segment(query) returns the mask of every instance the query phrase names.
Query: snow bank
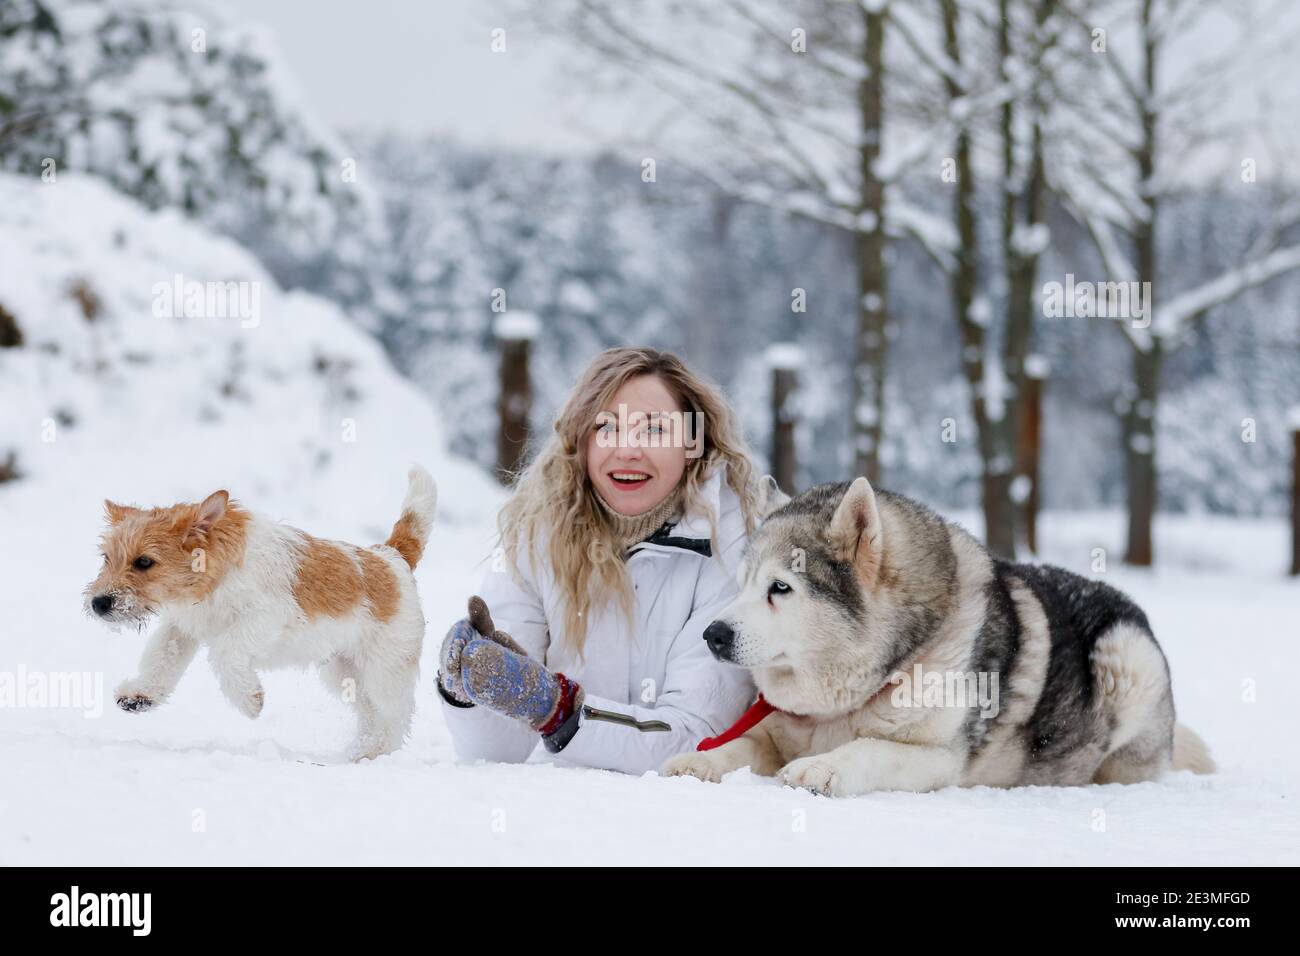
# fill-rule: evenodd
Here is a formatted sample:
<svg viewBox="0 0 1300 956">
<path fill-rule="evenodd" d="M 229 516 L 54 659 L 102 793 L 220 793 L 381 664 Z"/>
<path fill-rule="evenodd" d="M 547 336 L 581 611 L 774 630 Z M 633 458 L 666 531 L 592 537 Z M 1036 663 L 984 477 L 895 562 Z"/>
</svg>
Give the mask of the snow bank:
<svg viewBox="0 0 1300 956">
<path fill-rule="evenodd" d="M 143 503 L 200 498 L 221 486 L 253 505 L 292 514 L 299 523 L 334 516 L 341 530 L 359 518 L 376 530 L 400 501 L 408 465 L 420 460 L 443 482 L 447 509 L 469 501 L 475 515 L 482 508 L 484 476 L 445 454 L 441 427 L 427 400 L 394 371 L 379 345 L 352 325 L 336 306 L 310 295 L 282 292 L 249 252 L 170 211 L 149 212 L 96 181 L 64 174 L 56 184 L 0 175 L 0 302 L 17 318 L 26 346 L 0 351 L 0 456 L 14 450 L 20 474 L 50 497 L 57 488 L 68 509 L 93 509 L 104 496 Z M 200 286 L 210 294 L 191 300 L 183 290 Z M 27 495 L 19 483 L 9 494 Z"/>
</svg>

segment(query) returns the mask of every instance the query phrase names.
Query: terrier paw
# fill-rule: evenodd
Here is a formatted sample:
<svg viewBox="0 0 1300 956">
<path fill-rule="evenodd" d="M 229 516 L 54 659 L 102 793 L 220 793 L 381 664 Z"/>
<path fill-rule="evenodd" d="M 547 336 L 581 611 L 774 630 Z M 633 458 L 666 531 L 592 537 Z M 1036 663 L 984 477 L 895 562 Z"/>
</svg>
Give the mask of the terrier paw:
<svg viewBox="0 0 1300 956">
<path fill-rule="evenodd" d="M 701 752 L 689 752 L 670 757 L 660 769 L 660 776 L 691 776 L 706 782 L 720 782 L 723 773 L 706 754 Z"/>
<path fill-rule="evenodd" d="M 117 695 L 116 702 L 119 708 L 127 712 L 142 712 L 153 708 L 157 702 L 144 694 L 135 693 Z"/>
<path fill-rule="evenodd" d="M 150 709 L 161 702 L 153 696 L 138 689 L 132 681 L 124 681 L 117 688 L 114 693 L 117 706 L 125 712 L 142 712 Z"/>
<path fill-rule="evenodd" d="M 356 763 L 375 759 L 394 752 L 401 747 L 400 743 L 363 738 L 354 741 L 348 749 L 347 754 L 349 762 Z"/>
</svg>

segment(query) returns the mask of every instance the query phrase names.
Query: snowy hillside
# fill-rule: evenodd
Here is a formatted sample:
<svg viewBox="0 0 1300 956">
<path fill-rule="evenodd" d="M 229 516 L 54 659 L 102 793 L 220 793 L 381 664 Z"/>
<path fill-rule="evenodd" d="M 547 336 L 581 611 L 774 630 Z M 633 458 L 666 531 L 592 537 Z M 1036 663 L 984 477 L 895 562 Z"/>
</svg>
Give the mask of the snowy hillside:
<svg viewBox="0 0 1300 956">
<path fill-rule="evenodd" d="M 17 470 L 28 478 L 9 492 L 21 496 L 33 488 L 66 490 L 68 509 L 107 496 L 144 502 L 204 494 L 222 484 L 257 507 L 292 508 L 296 521 L 333 519 L 340 529 L 385 530 L 401 497 L 408 462 L 425 461 L 445 485 L 444 502 L 482 499 L 480 472 L 445 459 L 441 428 L 427 402 L 393 371 L 380 346 L 355 328 L 334 305 L 309 295 L 281 292 L 249 253 L 170 211 L 148 212 L 94 180 L 63 176 L 56 186 L 0 175 L 0 303 L 14 316 L 25 345 L 1 352 L 0 403 L 6 411 L 0 437 L 0 457 L 14 451 Z M 191 283 L 233 283 L 236 291 L 203 303 L 190 299 Z M 365 508 L 372 499 L 390 507 Z"/>
<path fill-rule="evenodd" d="M 832 802 L 739 772 L 718 785 L 534 765 L 457 765 L 432 689 L 438 640 L 480 578 L 500 491 L 479 471 L 445 454 L 436 413 L 390 367 L 380 348 L 324 301 L 280 292 L 246 252 L 171 213 L 149 213 L 93 181 L 62 177 L 56 187 L 0 176 L 0 304 L 16 319 L 25 344 L 0 350 L 0 462 L 12 450 L 20 479 L 0 486 L 0 682 L 86 672 L 100 695 L 82 707 L 37 706 L 30 690 L 0 709 L 0 864 L 471 863 L 675 864 L 688 862 L 938 864 L 1036 862 L 1049 864 L 1300 863 L 1300 761 L 1289 677 L 1300 669 L 1294 622 L 1300 586 L 1277 575 L 1287 543 L 1280 522 L 1170 521 L 1156 525 L 1165 567 L 1153 575 L 1115 567 L 1123 527 L 1115 514 L 1045 517 L 1042 531 L 1050 559 L 1087 573 L 1097 546 L 1113 555 L 1105 576 L 1144 603 L 1169 655 L 1180 716 L 1209 740 L 1223 771 L 1210 779 L 1180 773 L 1161 783 L 1124 787 L 888 794 Z M 418 575 L 429 626 L 414 733 L 404 750 L 361 767 L 340 762 L 352 717 L 309 672 L 266 676 L 266 711 L 250 722 L 225 703 L 205 662 L 196 660 L 167 706 L 147 714 L 122 714 L 105 697 L 134 667 L 144 638 L 110 632 L 82 614 L 81 588 L 94 576 L 102 497 L 144 504 L 196 499 L 221 486 L 258 509 L 323 535 L 381 541 L 396 514 L 409 461 L 426 463 L 441 484 L 438 523 Z M 259 288 L 258 317 L 163 318 L 153 311 L 177 273 L 187 280 L 249 282 Z"/>
</svg>

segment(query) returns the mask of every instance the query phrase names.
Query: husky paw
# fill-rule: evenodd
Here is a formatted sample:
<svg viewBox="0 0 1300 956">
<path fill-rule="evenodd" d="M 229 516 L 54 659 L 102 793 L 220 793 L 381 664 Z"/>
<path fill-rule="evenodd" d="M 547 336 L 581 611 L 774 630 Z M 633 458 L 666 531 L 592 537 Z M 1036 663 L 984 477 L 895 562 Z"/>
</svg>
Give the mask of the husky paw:
<svg viewBox="0 0 1300 956">
<path fill-rule="evenodd" d="M 723 771 L 705 753 L 697 752 L 692 753 L 688 752 L 671 757 L 663 765 L 660 770 L 660 776 L 691 776 L 706 782 L 720 782 Z"/>
<path fill-rule="evenodd" d="M 787 786 L 809 790 L 817 794 L 828 796 L 841 796 L 847 794 L 843 776 L 834 763 L 819 755 L 794 760 L 779 770 L 776 776 Z"/>
<path fill-rule="evenodd" d="M 261 689 L 245 696 L 238 701 L 237 706 L 241 713 L 251 719 L 256 719 L 262 711 L 264 702 L 264 692 Z"/>
</svg>

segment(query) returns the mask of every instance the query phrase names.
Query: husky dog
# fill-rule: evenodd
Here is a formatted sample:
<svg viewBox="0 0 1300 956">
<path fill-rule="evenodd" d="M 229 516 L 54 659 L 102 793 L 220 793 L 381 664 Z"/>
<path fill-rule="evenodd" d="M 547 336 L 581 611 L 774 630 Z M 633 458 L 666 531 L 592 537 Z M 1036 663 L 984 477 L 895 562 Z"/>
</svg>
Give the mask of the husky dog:
<svg viewBox="0 0 1300 956">
<path fill-rule="evenodd" d="M 671 757 L 661 772 L 713 781 L 741 766 L 821 794 L 850 795 L 879 790 L 925 791 L 948 786 L 1074 785 L 1154 780 L 1171 767 L 1209 773 L 1215 768 L 1202 741 L 1176 722 L 1168 666 L 1142 611 L 1118 590 L 1055 567 L 1015 564 L 994 558 L 969 534 L 911 499 L 872 488 L 866 479 L 812 488 L 770 515 L 750 541 L 739 572 L 740 595 L 703 634 L 715 658 L 751 668 L 766 717 L 720 747 Z"/>
</svg>

